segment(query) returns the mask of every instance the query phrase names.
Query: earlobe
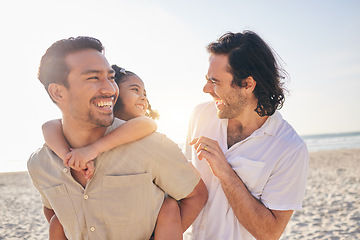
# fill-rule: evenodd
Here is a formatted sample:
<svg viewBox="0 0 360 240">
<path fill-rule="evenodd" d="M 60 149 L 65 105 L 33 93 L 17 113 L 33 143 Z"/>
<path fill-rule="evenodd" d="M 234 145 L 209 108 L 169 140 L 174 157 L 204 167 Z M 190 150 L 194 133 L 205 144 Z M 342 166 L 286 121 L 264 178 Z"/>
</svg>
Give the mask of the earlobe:
<svg viewBox="0 0 360 240">
<path fill-rule="evenodd" d="M 49 94 L 54 101 L 58 103 L 60 103 L 64 101 L 64 99 L 66 91 L 65 87 L 62 85 L 57 84 L 53 83 L 52 83 L 48 86 L 48 90 Z"/>
</svg>

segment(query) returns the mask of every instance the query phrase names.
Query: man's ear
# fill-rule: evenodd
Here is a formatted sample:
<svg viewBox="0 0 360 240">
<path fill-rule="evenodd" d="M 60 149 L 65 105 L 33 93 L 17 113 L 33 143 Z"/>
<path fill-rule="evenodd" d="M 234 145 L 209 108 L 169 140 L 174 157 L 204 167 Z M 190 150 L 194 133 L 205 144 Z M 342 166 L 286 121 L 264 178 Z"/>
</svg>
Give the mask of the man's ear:
<svg viewBox="0 0 360 240">
<path fill-rule="evenodd" d="M 53 100 L 57 103 L 59 103 L 63 102 L 66 96 L 67 90 L 64 85 L 53 83 L 52 83 L 48 86 L 48 90 L 49 94 Z"/>
<path fill-rule="evenodd" d="M 246 84 L 245 89 L 246 91 L 250 93 L 251 92 L 253 92 L 255 88 L 257 83 L 256 82 L 253 78 L 254 77 L 250 76 L 249 77 L 245 79 Z"/>
</svg>

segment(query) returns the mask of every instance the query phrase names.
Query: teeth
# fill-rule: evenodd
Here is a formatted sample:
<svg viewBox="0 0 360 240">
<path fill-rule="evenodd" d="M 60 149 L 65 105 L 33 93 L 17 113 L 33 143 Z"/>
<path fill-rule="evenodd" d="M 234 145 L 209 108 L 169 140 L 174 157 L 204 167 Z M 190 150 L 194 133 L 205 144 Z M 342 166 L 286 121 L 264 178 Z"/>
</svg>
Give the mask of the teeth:
<svg viewBox="0 0 360 240">
<path fill-rule="evenodd" d="M 216 106 L 223 105 L 225 104 L 220 100 L 216 100 L 215 102 Z"/>
<path fill-rule="evenodd" d="M 136 107 L 142 110 L 143 112 L 144 110 L 144 106 L 140 105 L 136 105 Z"/>
<path fill-rule="evenodd" d="M 112 107 L 112 102 L 110 101 L 106 102 L 99 102 L 95 104 L 99 107 Z"/>
</svg>

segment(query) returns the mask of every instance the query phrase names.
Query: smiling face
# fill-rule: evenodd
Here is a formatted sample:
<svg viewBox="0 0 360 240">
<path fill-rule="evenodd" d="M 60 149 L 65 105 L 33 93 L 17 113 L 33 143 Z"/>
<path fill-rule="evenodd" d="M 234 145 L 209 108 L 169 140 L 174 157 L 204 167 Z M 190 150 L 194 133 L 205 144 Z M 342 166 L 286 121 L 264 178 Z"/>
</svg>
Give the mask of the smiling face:
<svg viewBox="0 0 360 240">
<path fill-rule="evenodd" d="M 131 74 L 127 76 L 125 80 L 119 83 L 118 88 L 119 86 L 119 98 L 117 103 L 115 107 L 115 115 L 116 117 L 126 121 L 135 117 L 144 116 L 148 108 L 148 104 L 146 96 L 146 93 L 143 81 L 136 75 Z"/>
<path fill-rule="evenodd" d="M 118 88 L 114 78 L 114 71 L 110 66 L 103 54 L 93 49 L 85 49 L 69 54 L 66 58 L 66 63 L 69 67 L 70 71 L 68 78 L 69 87 L 66 90 L 66 101 L 64 101 L 62 109 L 63 115 L 69 120 L 90 124 L 101 127 L 105 127 L 111 125 L 114 119 L 113 108 L 114 105 L 118 96 Z"/>
<path fill-rule="evenodd" d="M 209 66 L 207 76 L 207 82 L 203 89 L 204 93 L 209 93 L 213 98 L 215 102 L 217 109 L 217 114 L 219 118 L 224 119 L 232 119 L 237 117 L 243 112 L 247 105 L 247 99 L 243 93 L 243 89 L 236 85 L 231 85 L 233 77 L 229 70 L 228 57 L 227 55 L 211 54 L 209 62 Z"/>
</svg>

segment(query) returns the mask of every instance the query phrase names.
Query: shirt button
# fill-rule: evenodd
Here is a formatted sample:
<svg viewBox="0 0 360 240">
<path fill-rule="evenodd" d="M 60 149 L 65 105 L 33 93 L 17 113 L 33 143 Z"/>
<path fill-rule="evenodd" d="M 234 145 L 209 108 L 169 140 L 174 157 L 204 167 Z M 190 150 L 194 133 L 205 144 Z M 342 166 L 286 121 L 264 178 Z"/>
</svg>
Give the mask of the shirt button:
<svg viewBox="0 0 360 240">
<path fill-rule="evenodd" d="M 65 167 L 63 170 L 64 173 L 67 173 L 68 171 L 67 167 L 66 169 Z"/>
<path fill-rule="evenodd" d="M 88 195 L 84 195 L 84 198 L 85 200 L 88 199 Z"/>
<path fill-rule="evenodd" d="M 95 230 L 95 227 L 91 227 L 90 230 L 92 232 L 96 231 Z"/>
</svg>

